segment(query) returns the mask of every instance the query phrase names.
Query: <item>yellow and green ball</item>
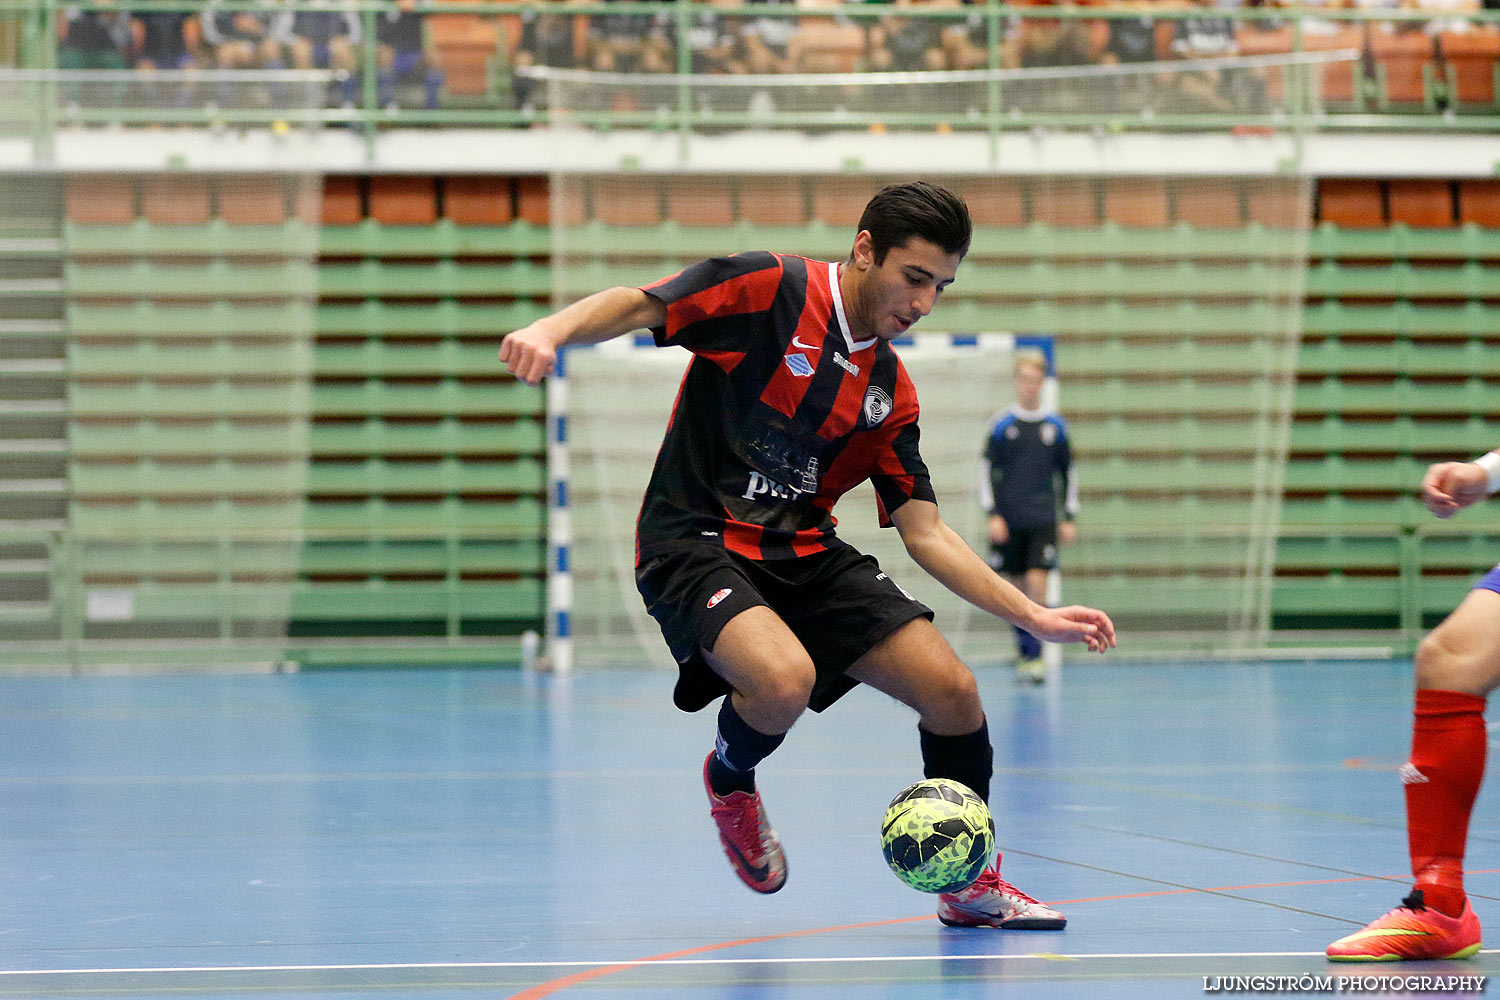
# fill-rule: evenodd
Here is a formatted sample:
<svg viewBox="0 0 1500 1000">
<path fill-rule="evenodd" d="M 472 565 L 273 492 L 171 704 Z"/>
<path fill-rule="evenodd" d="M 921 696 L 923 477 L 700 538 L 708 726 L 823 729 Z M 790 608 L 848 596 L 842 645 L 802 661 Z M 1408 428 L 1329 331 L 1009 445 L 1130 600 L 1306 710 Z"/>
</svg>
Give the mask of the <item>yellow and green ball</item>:
<svg viewBox="0 0 1500 1000">
<path fill-rule="evenodd" d="M 974 883 L 994 853 L 994 822 L 986 803 L 966 785 L 947 779 L 929 779 L 907 786 L 892 801 L 882 821 L 881 836 L 883 854 L 892 871 L 906 884 L 925 893 L 953 892 Z"/>
</svg>

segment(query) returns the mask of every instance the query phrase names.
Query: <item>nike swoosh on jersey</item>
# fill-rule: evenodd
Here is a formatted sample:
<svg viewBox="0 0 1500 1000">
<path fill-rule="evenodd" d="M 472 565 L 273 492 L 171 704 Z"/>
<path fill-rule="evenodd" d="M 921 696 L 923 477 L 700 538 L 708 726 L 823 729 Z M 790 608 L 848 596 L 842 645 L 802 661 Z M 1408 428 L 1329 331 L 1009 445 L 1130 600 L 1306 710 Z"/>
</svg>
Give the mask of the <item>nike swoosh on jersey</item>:
<svg viewBox="0 0 1500 1000">
<path fill-rule="evenodd" d="M 792 346 L 799 348 L 811 350 L 817 350 L 821 349 L 817 345 L 813 345 L 801 342 L 795 334 L 791 342 Z"/>
</svg>

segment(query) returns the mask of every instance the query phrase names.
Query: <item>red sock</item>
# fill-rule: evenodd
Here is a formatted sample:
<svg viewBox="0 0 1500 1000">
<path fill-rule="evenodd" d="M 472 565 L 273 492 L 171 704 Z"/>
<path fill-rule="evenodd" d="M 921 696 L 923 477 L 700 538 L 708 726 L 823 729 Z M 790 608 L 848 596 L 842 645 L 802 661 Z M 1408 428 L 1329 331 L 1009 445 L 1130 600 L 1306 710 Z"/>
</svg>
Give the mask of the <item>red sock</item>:
<svg viewBox="0 0 1500 1000">
<path fill-rule="evenodd" d="M 1424 904 L 1450 916 L 1458 916 L 1464 907 L 1463 860 L 1471 810 L 1479 789 L 1485 765 L 1487 737 L 1483 714 L 1485 698 L 1458 692 L 1428 689 L 1416 691 L 1412 748 L 1409 763 L 1400 771 L 1405 789 L 1410 857 L 1417 887 L 1423 890 Z"/>
</svg>

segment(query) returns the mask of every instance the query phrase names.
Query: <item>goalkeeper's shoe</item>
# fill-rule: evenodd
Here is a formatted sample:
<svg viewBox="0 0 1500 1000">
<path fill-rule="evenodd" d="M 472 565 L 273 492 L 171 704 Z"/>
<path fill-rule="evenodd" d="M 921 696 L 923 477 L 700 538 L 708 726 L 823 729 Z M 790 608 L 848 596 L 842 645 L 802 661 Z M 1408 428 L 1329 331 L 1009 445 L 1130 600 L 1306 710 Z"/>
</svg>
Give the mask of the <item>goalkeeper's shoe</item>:
<svg viewBox="0 0 1500 1000">
<path fill-rule="evenodd" d="M 1461 915 L 1453 918 L 1424 905 L 1422 890 L 1416 889 L 1402 901 L 1402 906 L 1392 910 L 1360 930 L 1329 945 L 1327 951 L 1328 960 L 1343 962 L 1410 961 L 1469 958 L 1482 948 L 1480 923 L 1466 899 Z"/>
<path fill-rule="evenodd" d="M 708 779 L 708 766 L 713 754 L 712 750 L 704 763 L 704 781 L 711 807 L 711 815 L 717 827 L 722 847 L 738 877 L 753 890 L 762 893 L 775 893 L 786 883 L 787 863 L 779 838 L 769 824 L 759 792 L 736 791 L 724 796 L 717 795 Z"/>
<path fill-rule="evenodd" d="M 956 927 L 990 927 L 1024 930 L 1060 930 L 1066 926 L 1066 917 L 1016 888 L 1001 877 L 999 872 L 1000 858 L 997 854 L 995 865 L 986 868 L 972 885 L 952 893 L 944 893 L 939 896 L 937 915 L 943 924 Z"/>
</svg>

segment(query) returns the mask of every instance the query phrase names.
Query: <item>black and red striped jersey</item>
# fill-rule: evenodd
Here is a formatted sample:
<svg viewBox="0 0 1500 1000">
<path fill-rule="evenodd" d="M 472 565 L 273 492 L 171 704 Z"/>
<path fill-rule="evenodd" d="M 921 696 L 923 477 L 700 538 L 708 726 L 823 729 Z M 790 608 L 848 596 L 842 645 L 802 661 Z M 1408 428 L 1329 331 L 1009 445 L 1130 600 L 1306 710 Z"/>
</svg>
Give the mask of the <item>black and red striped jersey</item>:
<svg viewBox="0 0 1500 1000">
<path fill-rule="evenodd" d="M 890 343 L 874 338 L 856 341 L 851 334 L 838 288 L 838 265 L 789 255 L 755 252 L 706 260 L 643 289 L 667 305 L 666 325 L 653 331 L 658 346 L 683 346 L 695 355 L 684 375 L 640 513 L 637 536 L 637 563 L 682 544 L 709 541 L 758 561 L 811 555 L 838 545 L 832 508 L 842 495 L 868 478 L 873 482 L 882 525 L 907 499 L 935 500 L 928 471 L 919 454 L 918 407 L 914 386 Z"/>
</svg>

